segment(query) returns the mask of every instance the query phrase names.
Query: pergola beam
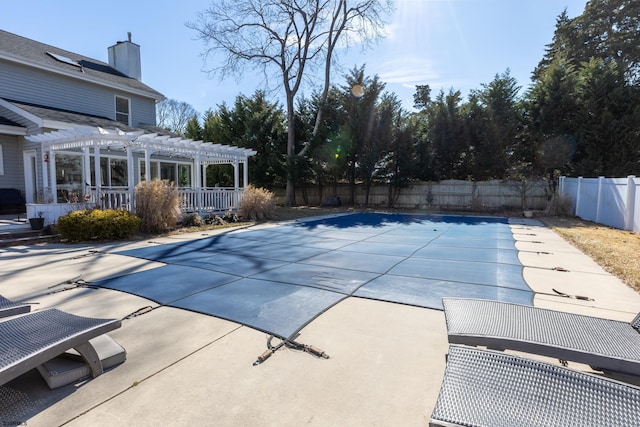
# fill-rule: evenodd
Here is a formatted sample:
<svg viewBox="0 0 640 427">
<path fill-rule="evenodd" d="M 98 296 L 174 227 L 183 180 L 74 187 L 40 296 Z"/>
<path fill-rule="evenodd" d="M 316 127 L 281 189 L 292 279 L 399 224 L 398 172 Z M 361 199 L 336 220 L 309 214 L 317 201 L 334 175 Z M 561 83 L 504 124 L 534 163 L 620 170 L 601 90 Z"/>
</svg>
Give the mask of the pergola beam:
<svg viewBox="0 0 640 427">
<path fill-rule="evenodd" d="M 199 157 L 203 164 L 233 163 L 235 161 L 246 161 L 248 157 L 256 154 L 255 150 L 181 138 L 167 135 L 161 136 L 155 133 L 146 134 L 142 131 L 130 132 L 124 132 L 117 129 L 112 131 L 97 127 L 91 129 L 81 128 L 49 132 L 25 137 L 29 141 L 42 143 L 43 149 L 53 151 L 73 149 L 81 149 L 85 147 L 99 147 L 108 146 L 121 148 L 128 147 L 135 152 L 144 152 L 148 149 L 156 154 L 163 154 L 184 157 L 194 159 Z"/>
</svg>

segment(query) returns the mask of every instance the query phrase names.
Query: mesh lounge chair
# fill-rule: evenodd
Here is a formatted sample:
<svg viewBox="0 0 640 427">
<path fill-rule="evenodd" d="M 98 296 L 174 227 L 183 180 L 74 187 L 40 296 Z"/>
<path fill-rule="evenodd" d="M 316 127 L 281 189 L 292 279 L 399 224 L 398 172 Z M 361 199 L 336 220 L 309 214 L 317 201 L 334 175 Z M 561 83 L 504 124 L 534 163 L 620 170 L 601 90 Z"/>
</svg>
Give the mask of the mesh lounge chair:
<svg viewBox="0 0 640 427">
<path fill-rule="evenodd" d="M 587 364 L 596 369 L 635 375 L 640 375 L 640 334 L 637 330 L 640 326 L 640 314 L 630 323 L 567 313 L 521 305 L 485 300 L 444 298 L 443 303 L 448 333 L 449 342 L 453 344 L 464 344 L 474 346 L 484 346 L 498 350 L 509 349 Z"/>
<path fill-rule="evenodd" d="M 430 426 L 517 426 L 521 427 L 532 426 L 595 426 L 640 426 L 640 388 L 603 377 L 499 352 L 463 346 L 451 345 L 449 350 L 443 383 L 430 422 Z"/>
<path fill-rule="evenodd" d="M 14 302 L 0 295 L 0 318 L 5 317 L 11 316 L 19 314 L 26 313 L 30 311 L 30 305 Z"/>
<path fill-rule="evenodd" d="M 103 365 L 99 355 L 90 340 L 122 326 L 120 320 L 114 319 L 101 319 L 80 317 L 54 309 L 47 309 L 26 314 L 0 322 L 0 386 L 48 361 L 70 349 L 75 349 L 82 357 L 89 367 L 92 376 L 96 377 L 103 373 Z"/>
</svg>

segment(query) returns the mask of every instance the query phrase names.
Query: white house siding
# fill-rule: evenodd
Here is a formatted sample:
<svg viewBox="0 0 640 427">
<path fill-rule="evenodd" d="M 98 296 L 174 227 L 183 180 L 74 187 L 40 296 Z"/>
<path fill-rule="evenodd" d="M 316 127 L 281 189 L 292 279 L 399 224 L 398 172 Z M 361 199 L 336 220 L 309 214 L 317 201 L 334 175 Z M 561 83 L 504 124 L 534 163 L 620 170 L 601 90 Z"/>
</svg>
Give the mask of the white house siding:
<svg viewBox="0 0 640 427">
<path fill-rule="evenodd" d="M 0 176 L 0 188 L 13 188 L 18 189 L 24 193 L 24 180 L 23 165 L 22 148 L 19 142 L 20 137 L 0 134 L 0 145 L 2 148 L 3 163 L 4 169 L 4 174 Z"/>
<path fill-rule="evenodd" d="M 16 64 L 12 64 L 0 61 L 0 98 L 28 103 L 108 118 L 115 120 L 115 94 L 131 99 L 132 127 L 142 124 L 155 124 L 155 115 L 154 100 L 122 91 L 73 78 L 62 75 L 58 75 Z"/>
</svg>

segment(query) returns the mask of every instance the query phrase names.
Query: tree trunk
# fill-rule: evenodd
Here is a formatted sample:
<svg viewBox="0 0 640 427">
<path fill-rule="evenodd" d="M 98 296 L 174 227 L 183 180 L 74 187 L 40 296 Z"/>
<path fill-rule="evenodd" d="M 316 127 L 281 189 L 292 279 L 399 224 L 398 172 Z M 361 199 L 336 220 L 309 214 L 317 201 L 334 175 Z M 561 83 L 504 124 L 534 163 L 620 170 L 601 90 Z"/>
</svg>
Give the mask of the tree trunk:
<svg viewBox="0 0 640 427">
<path fill-rule="evenodd" d="M 294 164 L 295 148 L 295 115 L 294 110 L 293 95 L 289 95 L 287 101 L 287 125 L 288 129 L 287 148 L 287 171 L 286 194 L 286 206 L 296 206 L 295 189 Z"/>
</svg>

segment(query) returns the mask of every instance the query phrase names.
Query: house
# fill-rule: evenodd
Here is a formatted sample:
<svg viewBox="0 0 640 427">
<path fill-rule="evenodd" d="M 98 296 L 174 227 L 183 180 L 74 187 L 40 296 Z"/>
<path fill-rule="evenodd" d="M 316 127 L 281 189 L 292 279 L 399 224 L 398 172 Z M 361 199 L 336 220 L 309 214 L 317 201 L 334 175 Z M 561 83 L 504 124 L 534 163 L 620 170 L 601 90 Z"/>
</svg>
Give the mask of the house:
<svg viewBox="0 0 640 427">
<path fill-rule="evenodd" d="M 90 207 L 135 209 L 134 187 L 137 183 L 159 178 L 169 180 L 179 187 L 183 211 L 214 212 L 236 209 L 248 180 L 247 158 L 255 154 L 253 150 L 201 141 L 195 141 L 171 134 L 156 127 L 156 103 L 164 99 L 163 95 L 141 81 L 140 46 L 132 42 L 131 37 L 108 48 L 108 63 L 84 56 L 0 30 L 0 188 L 19 189 L 24 195 L 28 216 L 44 216 L 49 223 L 73 209 Z M 206 187 L 206 173 L 209 165 L 231 164 L 234 172 L 234 188 Z"/>
</svg>

